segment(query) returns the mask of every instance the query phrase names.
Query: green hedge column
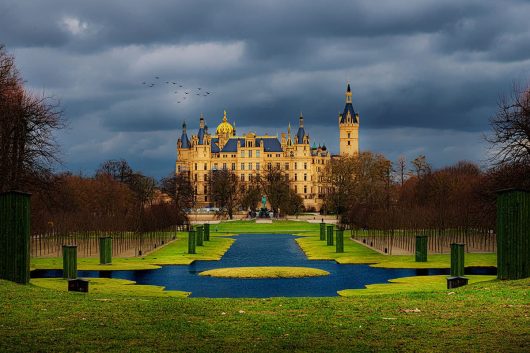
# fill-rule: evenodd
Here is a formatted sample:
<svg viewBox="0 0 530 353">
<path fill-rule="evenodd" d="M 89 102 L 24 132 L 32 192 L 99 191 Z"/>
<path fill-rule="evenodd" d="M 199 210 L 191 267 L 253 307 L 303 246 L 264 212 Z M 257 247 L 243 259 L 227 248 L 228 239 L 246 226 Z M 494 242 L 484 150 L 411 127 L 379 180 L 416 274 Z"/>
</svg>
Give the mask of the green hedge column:
<svg viewBox="0 0 530 353">
<path fill-rule="evenodd" d="M 204 241 L 209 241 L 210 239 L 210 224 L 206 223 L 204 225 Z"/>
<path fill-rule="evenodd" d="M 498 192 L 497 201 L 497 223 L 496 227 L 497 237 L 497 275 L 498 279 L 518 279 L 525 278 L 530 276 L 530 192 L 526 191 L 512 189 Z"/>
<path fill-rule="evenodd" d="M 112 237 L 100 237 L 99 240 L 100 260 L 100 264 L 111 264 L 112 262 Z"/>
<path fill-rule="evenodd" d="M 327 225 L 327 244 L 328 246 L 332 246 L 333 244 L 333 237 L 334 225 Z"/>
<path fill-rule="evenodd" d="M 320 240 L 322 241 L 326 240 L 326 224 L 324 223 L 320 223 Z"/>
<path fill-rule="evenodd" d="M 196 245 L 199 246 L 203 246 L 203 226 L 201 225 L 196 227 Z"/>
<path fill-rule="evenodd" d="M 415 261 L 418 262 L 427 262 L 428 242 L 428 237 L 426 236 L 416 236 L 416 242 Z"/>
<path fill-rule="evenodd" d="M 455 243 L 451 243 L 451 263 L 450 276 L 454 277 L 459 276 L 464 276 L 464 250 L 465 244 Z"/>
<path fill-rule="evenodd" d="M 68 279 L 77 279 L 77 245 L 62 245 L 63 255 L 63 278 Z"/>
<path fill-rule="evenodd" d="M 342 230 L 337 229 L 335 232 L 336 236 L 336 253 L 343 253 L 344 251 L 344 231 Z"/>
<path fill-rule="evenodd" d="M 188 254 L 195 254 L 196 252 L 196 234 L 195 230 L 190 230 L 188 233 Z"/>
<path fill-rule="evenodd" d="M 26 193 L 11 191 L 12 192 L 0 193 L 0 278 L 23 284 L 29 283 L 30 277 L 30 194 Z"/>
</svg>

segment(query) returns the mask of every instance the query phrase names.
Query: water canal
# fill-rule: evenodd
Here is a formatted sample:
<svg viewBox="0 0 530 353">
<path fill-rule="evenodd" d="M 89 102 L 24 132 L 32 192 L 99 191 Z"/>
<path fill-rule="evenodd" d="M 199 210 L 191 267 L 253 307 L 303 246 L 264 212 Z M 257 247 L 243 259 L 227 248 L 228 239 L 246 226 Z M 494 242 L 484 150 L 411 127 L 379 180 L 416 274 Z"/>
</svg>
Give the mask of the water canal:
<svg viewBox="0 0 530 353">
<path fill-rule="evenodd" d="M 293 297 L 306 297 L 337 296 L 337 290 L 361 288 L 368 284 L 384 283 L 393 278 L 421 275 L 448 275 L 449 269 L 396 269 L 374 268 L 367 265 L 342 265 L 332 261 L 320 261 L 308 260 L 296 242 L 295 236 L 287 234 L 242 234 L 234 237 L 236 240 L 220 261 L 196 261 L 190 265 L 177 265 L 163 266 L 159 269 L 153 270 L 121 271 L 78 271 L 79 277 L 101 277 L 127 279 L 142 284 L 165 286 L 167 290 L 179 290 L 192 292 L 191 297 L 276 297 L 280 296 Z M 239 279 L 219 278 L 199 276 L 198 273 L 206 270 L 229 267 L 246 267 L 249 266 L 299 266 L 317 268 L 330 272 L 329 276 L 285 279 Z M 36 270 L 31 273 L 32 278 L 62 277 L 62 270 Z M 466 268 L 466 274 L 495 274 L 496 268 Z"/>
</svg>

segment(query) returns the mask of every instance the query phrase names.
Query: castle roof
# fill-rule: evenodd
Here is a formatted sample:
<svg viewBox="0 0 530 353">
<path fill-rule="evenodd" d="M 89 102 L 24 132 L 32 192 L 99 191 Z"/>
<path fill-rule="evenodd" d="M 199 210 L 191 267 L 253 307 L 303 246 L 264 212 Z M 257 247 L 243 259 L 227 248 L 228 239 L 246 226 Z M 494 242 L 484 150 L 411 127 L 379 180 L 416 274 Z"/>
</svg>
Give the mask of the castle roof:
<svg viewBox="0 0 530 353">
<path fill-rule="evenodd" d="M 182 126 L 183 129 L 182 134 L 180 139 L 181 141 L 181 148 L 191 148 L 191 144 L 187 136 L 186 129 L 186 125 L 184 122 Z"/>
<path fill-rule="evenodd" d="M 351 116 L 353 123 L 358 123 L 356 112 L 354 110 L 352 103 L 346 103 L 345 106 L 343 113 L 340 115 L 341 117 L 340 123 L 345 123 L 345 120 L 349 112 Z"/>
<path fill-rule="evenodd" d="M 246 139 L 239 137 L 233 137 L 228 139 L 228 140 L 221 150 L 219 149 L 218 142 L 218 138 L 212 138 L 211 151 L 213 153 L 226 152 L 230 153 L 233 152 L 237 152 L 238 148 L 238 141 L 243 146 L 245 146 Z M 256 143 L 256 147 L 260 147 L 263 145 L 264 152 L 283 152 L 280 141 L 275 137 L 259 137 L 255 139 Z"/>
<path fill-rule="evenodd" d="M 225 110 L 224 112 L 223 121 L 219 124 L 216 130 L 217 135 L 226 134 L 228 134 L 230 136 L 234 135 L 234 128 L 227 120 L 227 115 Z"/>
<path fill-rule="evenodd" d="M 204 142 L 205 128 L 199 128 L 198 133 L 198 143 L 199 145 L 203 145 Z"/>
</svg>

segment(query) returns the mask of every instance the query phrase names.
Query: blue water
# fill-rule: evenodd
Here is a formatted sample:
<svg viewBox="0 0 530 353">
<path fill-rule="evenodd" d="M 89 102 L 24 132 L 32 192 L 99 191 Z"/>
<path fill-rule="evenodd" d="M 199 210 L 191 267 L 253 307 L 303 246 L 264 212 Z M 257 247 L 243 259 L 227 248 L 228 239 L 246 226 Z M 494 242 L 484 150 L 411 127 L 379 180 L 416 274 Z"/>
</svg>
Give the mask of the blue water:
<svg viewBox="0 0 530 353">
<path fill-rule="evenodd" d="M 78 271 L 79 277 L 101 277 L 126 279 L 135 281 L 139 284 L 145 284 L 165 286 L 167 290 L 180 290 L 192 292 L 192 297 L 276 297 L 280 296 L 303 297 L 337 296 L 337 290 L 363 288 L 368 284 L 384 283 L 393 278 L 422 275 L 448 275 L 449 269 L 395 269 L 373 268 L 366 265 L 341 265 L 333 261 L 316 261 L 308 260 L 297 244 L 293 235 L 283 234 L 242 234 L 233 238 L 237 239 L 220 261 L 197 261 L 190 265 L 181 265 L 167 266 L 154 270 L 122 271 Z M 198 273 L 206 270 L 229 267 L 245 267 L 247 266 L 300 266 L 318 268 L 330 272 L 329 276 L 288 279 L 230 279 L 199 276 Z M 62 277 L 62 270 L 36 270 L 31 273 L 32 278 L 55 277 Z M 495 274 L 495 268 L 466 268 L 466 274 Z"/>
</svg>

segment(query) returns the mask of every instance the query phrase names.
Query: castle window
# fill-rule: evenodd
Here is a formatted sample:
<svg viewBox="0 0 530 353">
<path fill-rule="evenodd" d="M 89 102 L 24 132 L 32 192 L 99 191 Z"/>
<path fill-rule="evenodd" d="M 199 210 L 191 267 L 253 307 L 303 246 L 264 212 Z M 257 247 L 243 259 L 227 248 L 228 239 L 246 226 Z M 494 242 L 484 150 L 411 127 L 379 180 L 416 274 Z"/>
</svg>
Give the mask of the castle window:
<svg viewBox="0 0 530 353">
<path fill-rule="evenodd" d="M 307 163 L 304 163 L 304 169 L 307 169 Z"/>
<path fill-rule="evenodd" d="M 280 163 L 276 163 L 276 169 L 280 169 L 281 164 Z"/>
<path fill-rule="evenodd" d="M 297 175 L 295 172 L 294 177 L 294 181 L 297 181 Z"/>
<path fill-rule="evenodd" d="M 307 181 L 307 174 L 304 174 L 304 181 Z"/>
<path fill-rule="evenodd" d="M 213 169 L 213 170 L 217 170 L 218 169 L 218 165 L 219 164 L 215 163 Z"/>
<path fill-rule="evenodd" d="M 347 141 L 347 145 L 350 146 L 350 141 Z"/>
<path fill-rule="evenodd" d="M 252 163 L 249 163 L 248 166 L 248 170 L 252 170 Z"/>
<path fill-rule="evenodd" d="M 258 157 L 259 159 L 260 155 L 260 151 L 258 150 L 256 150 L 256 157 Z"/>
<path fill-rule="evenodd" d="M 307 187 L 308 186 L 304 185 L 304 194 L 308 193 L 307 192 Z"/>
<path fill-rule="evenodd" d="M 276 154 L 276 157 L 280 157 L 281 155 L 280 154 Z"/>
<path fill-rule="evenodd" d="M 205 170 L 209 169 L 207 167 L 207 163 L 204 163 L 204 170 Z"/>
<path fill-rule="evenodd" d="M 244 163 L 241 163 L 241 170 L 245 170 L 245 166 Z"/>
<path fill-rule="evenodd" d="M 196 162 L 194 165 L 194 169 L 197 170 L 198 168 L 198 166 Z"/>
<path fill-rule="evenodd" d="M 204 199 L 205 203 L 207 200 L 207 196 L 205 196 Z"/>
<path fill-rule="evenodd" d="M 204 189 L 204 194 L 207 194 L 208 192 L 207 186 L 205 184 Z"/>
<path fill-rule="evenodd" d="M 269 161 L 269 163 L 267 163 L 267 169 L 270 170 L 272 169 L 272 165 Z"/>
<path fill-rule="evenodd" d="M 197 181 L 197 174 L 194 174 L 194 181 Z"/>
<path fill-rule="evenodd" d="M 294 188 L 295 193 L 297 193 L 297 185 L 295 185 Z"/>
<path fill-rule="evenodd" d="M 289 163 L 285 163 L 285 170 L 289 170 Z"/>
<path fill-rule="evenodd" d="M 248 157 L 251 158 L 252 156 L 252 150 L 249 150 L 248 153 Z"/>
<path fill-rule="evenodd" d="M 242 149 L 241 154 L 242 159 L 245 155 L 244 151 Z"/>
<path fill-rule="evenodd" d="M 204 181 L 207 181 L 208 179 L 208 174 L 204 174 Z"/>
<path fill-rule="evenodd" d="M 223 170 L 227 170 L 227 164 L 225 163 L 223 163 Z"/>
<path fill-rule="evenodd" d="M 349 131 L 348 134 L 348 139 L 352 137 L 349 135 L 351 135 Z"/>
<path fill-rule="evenodd" d="M 256 163 L 256 170 L 258 170 L 259 172 L 260 168 L 260 163 L 258 163 L 260 162 Z"/>
<path fill-rule="evenodd" d="M 230 169 L 235 170 L 236 170 L 236 163 L 232 163 L 232 168 Z"/>
<path fill-rule="evenodd" d="M 297 162 L 295 162 L 294 164 L 294 168 L 296 171 L 297 167 Z"/>
<path fill-rule="evenodd" d="M 245 175 L 243 174 L 241 174 L 241 181 L 244 182 L 245 180 Z"/>
</svg>

